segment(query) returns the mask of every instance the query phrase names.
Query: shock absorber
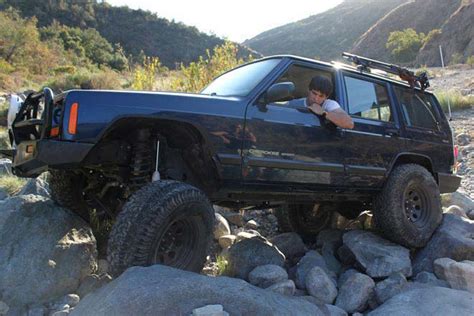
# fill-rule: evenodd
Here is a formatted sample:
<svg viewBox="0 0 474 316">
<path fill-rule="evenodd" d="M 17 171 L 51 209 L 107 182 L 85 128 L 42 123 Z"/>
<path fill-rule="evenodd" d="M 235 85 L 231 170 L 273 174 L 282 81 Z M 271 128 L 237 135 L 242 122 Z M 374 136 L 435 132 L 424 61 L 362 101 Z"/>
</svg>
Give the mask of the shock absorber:
<svg viewBox="0 0 474 316">
<path fill-rule="evenodd" d="M 133 149 L 132 152 L 130 168 L 131 168 L 130 181 L 130 188 L 133 192 L 138 189 L 151 180 L 151 177 L 153 165 L 153 143 L 150 130 L 146 129 L 138 130 L 135 137 L 135 142 L 132 146 Z"/>
</svg>

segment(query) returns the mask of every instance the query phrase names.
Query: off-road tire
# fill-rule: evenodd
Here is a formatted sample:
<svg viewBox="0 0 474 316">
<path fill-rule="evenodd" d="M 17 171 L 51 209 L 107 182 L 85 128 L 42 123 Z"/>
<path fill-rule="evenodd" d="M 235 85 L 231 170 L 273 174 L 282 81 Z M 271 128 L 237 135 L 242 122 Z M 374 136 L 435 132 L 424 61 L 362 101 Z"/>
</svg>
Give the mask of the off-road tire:
<svg viewBox="0 0 474 316">
<path fill-rule="evenodd" d="M 315 235 L 328 226 L 330 222 L 334 208 L 334 206 L 330 203 L 321 203 L 316 211 L 315 208 L 318 205 L 306 204 L 296 204 L 284 205 L 276 209 L 274 213 L 277 218 L 280 229 L 283 232 L 296 232 L 305 235 Z"/>
<path fill-rule="evenodd" d="M 82 191 L 84 180 L 82 176 L 73 173 L 69 171 L 59 170 L 50 170 L 49 173 L 48 180 L 52 199 L 61 206 L 69 209 L 89 223 L 90 221 L 89 208 L 82 195 Z"/>
<path fill-rule="evenodd" d="M 117 276 L 131 266 L 147 266 L 155 264 L 167 264 L 176 268 L 198 272 L 202 270 L 212 238 L 214 219 L 214 210 L 204 193 L 190 185 L 175 181 L 159 181 L 148 184 L 133 194 L 119 214 L 110 234 L 107 251 L 111 274 Z M 160 255 L 167 245 L 170 249 L 166 254 L 167 258 Z M 173 250 L 176 257 L 176 261 L 170 260 Z M 171 246 L 165 244 L 171 241 Z M 185 245 L 179 248 L 180 243 Z M 177 251 L 172 248 L 177 246 Z"/>
<path fill-rule="evenodd" d="M 435 230 L 441 222 L 442 218 L 442 213 L 439 188 L 435 180 L 430 172 L 422 166 L 415 164 L 405 164 L 396 167 L 392 172 L 382 190 L 375 199 L 374 219 L 376 227 L 381 231 L 384 236 L 393 241 L 408 247 L 423 247 L 428 241 Z"/>
</svg>

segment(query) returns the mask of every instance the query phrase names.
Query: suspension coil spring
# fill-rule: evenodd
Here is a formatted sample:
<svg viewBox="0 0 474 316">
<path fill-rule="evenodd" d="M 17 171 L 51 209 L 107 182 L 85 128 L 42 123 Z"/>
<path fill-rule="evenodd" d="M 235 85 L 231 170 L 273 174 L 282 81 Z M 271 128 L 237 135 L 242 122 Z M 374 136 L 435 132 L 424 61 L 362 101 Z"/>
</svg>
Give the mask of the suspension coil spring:
<svg viewBox="0 0 474 316">
<path fill-rule="evenodd" d="M 147 183 L 151 181 L 151 175 L 153 168 L 153 143 L 150 130 L 144 129 L 140 130 L 136 133 L 135 142 L 132 146 L 133 147 L 130 168 L 131 168 L 130 181 L 130 188 L 134 191 L 138 189 Z"/>
</svg>

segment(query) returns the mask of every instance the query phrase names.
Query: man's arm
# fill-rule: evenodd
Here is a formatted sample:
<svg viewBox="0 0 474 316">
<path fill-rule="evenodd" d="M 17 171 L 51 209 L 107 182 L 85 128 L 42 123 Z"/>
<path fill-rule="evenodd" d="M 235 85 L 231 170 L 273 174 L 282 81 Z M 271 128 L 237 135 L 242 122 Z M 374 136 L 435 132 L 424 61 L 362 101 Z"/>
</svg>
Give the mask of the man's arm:
<svg viewBox="0 0 474 316">
<path fill-rule="evenodd" d="M 337 126 L 343 128 L 351 129 L 355 126 L 350 116 L 341 108 L 338 108 L 326 113 L 326 118 Z M 312 104 L 312 105 L 308 107 L 312 112 L 318 115 L 323 115 L 324 111 L 325 112 L 321 106 L 317 104 Z"/>
</svg>

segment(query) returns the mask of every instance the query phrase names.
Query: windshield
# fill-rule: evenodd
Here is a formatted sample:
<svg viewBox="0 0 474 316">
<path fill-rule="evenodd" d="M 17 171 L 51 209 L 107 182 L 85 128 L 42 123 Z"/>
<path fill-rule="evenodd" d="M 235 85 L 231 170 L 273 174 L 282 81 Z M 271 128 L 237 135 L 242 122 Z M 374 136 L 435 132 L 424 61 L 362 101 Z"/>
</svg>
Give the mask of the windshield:
<svg viewBox="0 0 474 316">
<path fill-rule="evenodd" d="M 259 82 L 269 74 L 280 61 L 281 59 L 274 58 L 253 63 L 236 69 L 224 74 L 213 81 L 200 93 L 205 94 L 223 96 L 245 96 L 249 94 L 253 88 L 255 88 Z"/>
</svg>

